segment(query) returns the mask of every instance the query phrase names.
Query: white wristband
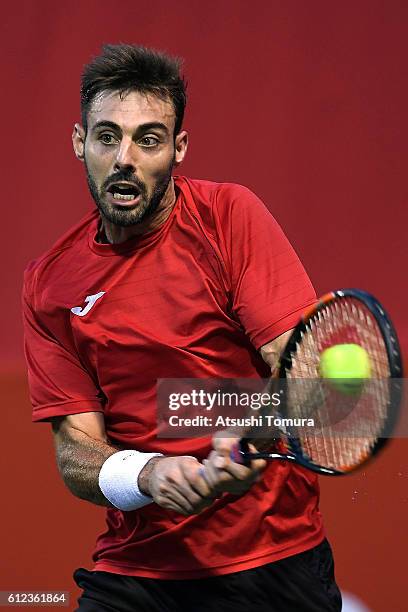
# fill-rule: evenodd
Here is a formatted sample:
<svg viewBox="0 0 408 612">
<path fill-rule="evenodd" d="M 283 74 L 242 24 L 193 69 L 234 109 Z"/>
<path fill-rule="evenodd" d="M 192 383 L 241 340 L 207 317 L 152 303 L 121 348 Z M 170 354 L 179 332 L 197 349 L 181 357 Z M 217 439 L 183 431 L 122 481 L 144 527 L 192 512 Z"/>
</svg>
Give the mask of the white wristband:
<svg viewBox="0 0 408 612">
<path fill-rule="evenodd" d="M 106 498 L 117 508 L 124 511 L 128 511 L 135 510 L 153 502 L 152 498 L 143 494 L 140 490 L 138 484 L 138 476 L 148 461 L 156 456 L 163 456 L 159 453 L 144 453 L 133 450 L 125 450 L 114 453 L 106 459 L 100 470 L 99 477 L 99 487 Z"/>
</svg>

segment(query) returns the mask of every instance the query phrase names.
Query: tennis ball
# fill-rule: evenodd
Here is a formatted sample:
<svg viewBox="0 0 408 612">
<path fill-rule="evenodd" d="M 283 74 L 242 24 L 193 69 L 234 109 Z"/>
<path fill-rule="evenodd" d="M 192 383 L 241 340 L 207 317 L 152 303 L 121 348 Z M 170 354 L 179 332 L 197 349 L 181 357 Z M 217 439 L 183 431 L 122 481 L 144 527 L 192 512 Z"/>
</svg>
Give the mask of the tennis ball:
<svg viewBox="0 0 408 612">
<path fill-rule="evenodd" d="M 361 390 L 364 384 L 364 379 L 370 378 L 371 374 L 371 368 L 369 355 L 365 349 L 358 344 L 338 344 L 326 349 L 321 353 L 320 358 L 319 370 L 322 378 L 327 378 L 335 389 L 345 394 L 352 395 L 358 394 Z"/>
</svg>

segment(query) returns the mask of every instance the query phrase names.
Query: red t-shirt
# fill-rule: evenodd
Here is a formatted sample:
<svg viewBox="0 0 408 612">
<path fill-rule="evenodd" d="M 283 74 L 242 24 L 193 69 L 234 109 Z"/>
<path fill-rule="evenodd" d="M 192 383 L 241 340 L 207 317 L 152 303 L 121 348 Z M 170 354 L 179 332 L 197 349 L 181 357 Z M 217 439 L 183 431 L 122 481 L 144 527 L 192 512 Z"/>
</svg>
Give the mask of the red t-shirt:
<svg viewBox="0 0 408 612">
<path fill-rule="evenodd" d="M 89 411 L 102 411 L 110 440 L 121 447 L 171 455 L 194 455 L 201 460 L 210 453 L 210 439 L 165 439 L 156 437 L 156 379 L 161 378 L 223 378 L 268 377 L 269 371 L 256 349 L 294 326 L 304 308 L 315 301 L 314 290 L 298 258 L 271 214 L 255 195 L 242 186 L 175 177 L 177 201 L 166 223 L 156 231 L 114 246 L 95 242 L 99 219 L 97 211 L 90 213 L 43 256 L 27 267 L 24 290 L 26 349 L 34 421 L 47 421 L 53 417 Z M 255 567 L 311 548 L 324 538 L 318 504 L 317 476 L 297 466 L 277 461 L 266 467 L 262 480 L 241 497 L 225 495 L 202 513 L 187 518 L 153 503 L 133 512 L 107 509 L 107 530 L 98 539 L 94 555 L 95 569 L 123 574 L 170 579 L 194 578 L 227 573 Z"/>
</svg>

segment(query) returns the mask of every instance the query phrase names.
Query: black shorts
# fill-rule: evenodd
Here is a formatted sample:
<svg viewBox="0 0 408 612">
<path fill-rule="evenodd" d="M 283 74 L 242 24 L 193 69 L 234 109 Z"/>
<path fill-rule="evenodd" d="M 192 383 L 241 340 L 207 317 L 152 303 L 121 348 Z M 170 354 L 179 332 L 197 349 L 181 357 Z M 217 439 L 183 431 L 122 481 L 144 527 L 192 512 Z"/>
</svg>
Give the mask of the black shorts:
<svg viewBox="0 0 408 612">
<path fill-rule="evenodd" d="M 320 545 L 302 553 L 252 569 L 226 575 L 201 579 L 167 580 L 134 577 L 98 571 L 91 572 L 81 568 L 75 571 L 74 579 L 83 592 L 78 601 L 79 607 L 75 610 L 83 612 L 282 612 L 336 612 L 341 610 L 341 594 L 335 582 L 333 557 L 329 543 L 325 539 Z"/>
</svg>

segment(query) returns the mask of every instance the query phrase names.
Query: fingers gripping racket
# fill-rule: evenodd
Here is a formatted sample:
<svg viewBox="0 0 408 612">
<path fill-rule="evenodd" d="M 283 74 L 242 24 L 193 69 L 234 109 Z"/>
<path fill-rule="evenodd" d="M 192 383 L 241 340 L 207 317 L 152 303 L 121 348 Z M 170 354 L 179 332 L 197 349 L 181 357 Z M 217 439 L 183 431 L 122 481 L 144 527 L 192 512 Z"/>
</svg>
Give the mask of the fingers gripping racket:
<svg viewBox="0 0 408 612">
<path fill-rule="evenodd" d="M 281 357 L 277 372 L 279 379 L 286 379 L 286 389 L 285 398 L 279 408 L 280 415 L 293 423 L 300 410 L 314 418 L 319 426 L 313 431 L 307 431 L 303 428 L 287 428 L 279 432 L 279 437 L 262 440 L 251 438 L 251 430 L 247 432 L 234 449 L 231 456 L 238 463 L 249 464 L 251 460 L 259 458 L 292 461 L 318 473 L 337 476 L 353 471 L 375 455 L 385 444 L 396 423 L 402 394 L 402 386 L 398 380 L 402 375 L 402 361 L 397 335 L 390 320 L 380 303 L 368 293 L 354 289 L 335 290 L 323 296 L 316 305 L 307 310 L 293 332 Z M 339 355 L 346 359 L 357 359 L 363 377 L 368 377 L 365 381 L 347 380 L 332 380 L 336 385 L 330 389 L 322 371 L 323 355 L 329 365 L 338 361 Z M 338 404 L 342 402 L 349 406 L 347 415 L 338 415 Z M 298 385 L 299 380 L 314 379 L 309 385 Z M 341 434 L 336 428 L 336 422 L 343 420 Z M 250 442 L 257 448 L 257 452 L 250 452 Z M 328 367 L 328 378 L 333 373 Z M 348 384 L 355 385 L 350 390 Z"/>
</svg>

